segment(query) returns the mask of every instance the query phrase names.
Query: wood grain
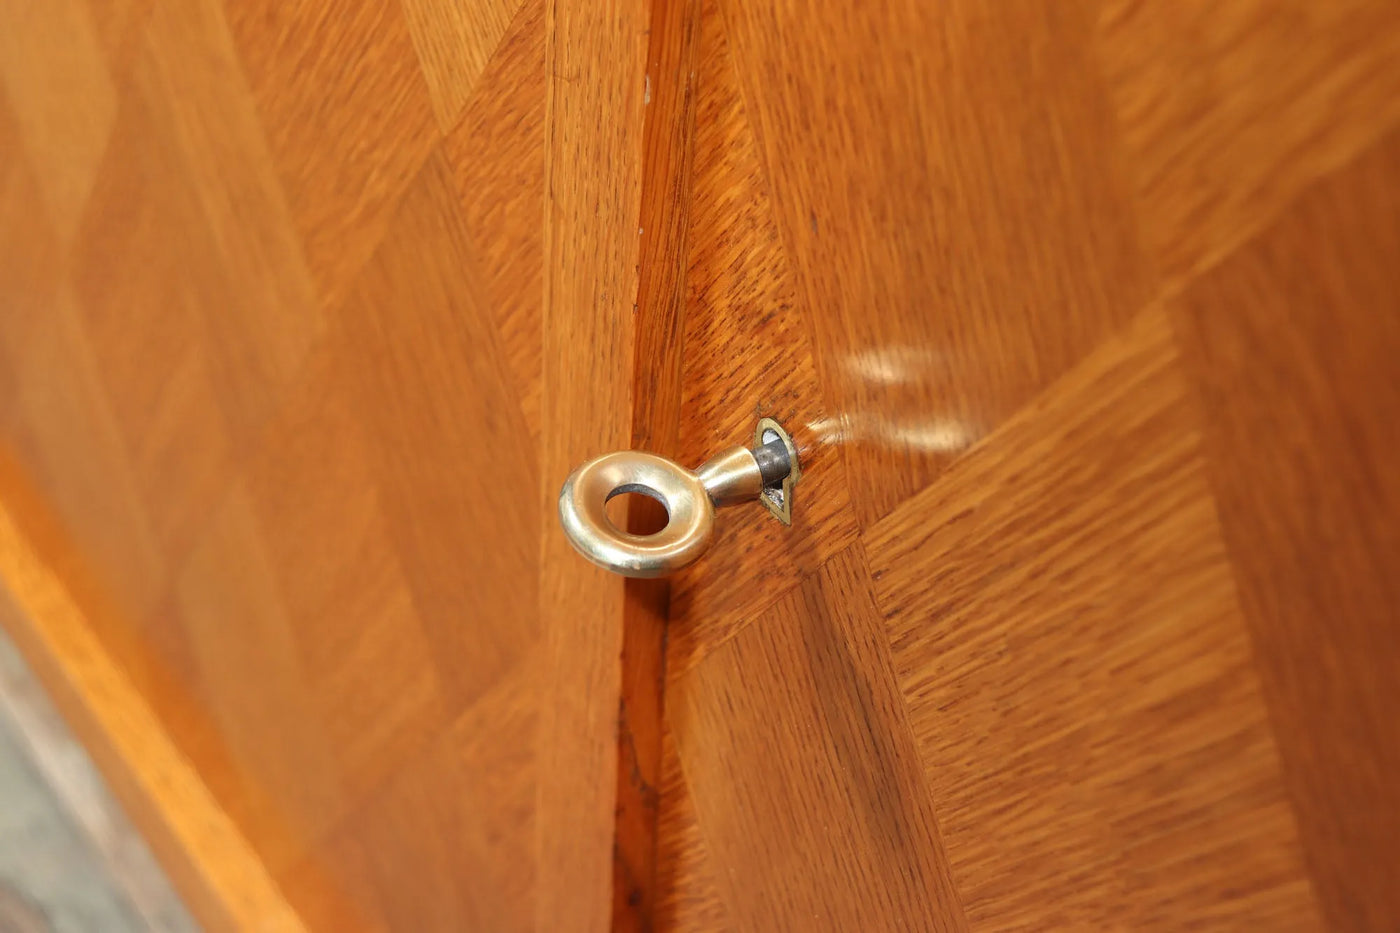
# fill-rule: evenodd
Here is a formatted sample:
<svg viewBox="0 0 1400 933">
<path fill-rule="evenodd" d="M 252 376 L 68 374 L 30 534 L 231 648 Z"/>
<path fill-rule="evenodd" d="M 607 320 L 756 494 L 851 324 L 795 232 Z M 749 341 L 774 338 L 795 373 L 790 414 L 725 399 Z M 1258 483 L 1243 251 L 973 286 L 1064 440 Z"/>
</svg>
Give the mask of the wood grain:
<svg viewBox="0 0 1400 933">
<path fill-rule="evenodd" d="M 124 77 L 142 30 L 145 21 L 155 4 L 155 0 L 87 0 L 86 5 L 100 44 L 105 53 L 109 72 L 119 81 Z"/>
<path fill-rule="evenodd" d="M 965 929 L 958 898 L 949 879 L 928 794 L 917 760 L 860 549 L 854 546 L 828 562 L 820 572 L 765 613 L 761 624 L 750 624 L 672 686 L 667 705 L 686 778 L 727 911 L 740 929 Z"/>
<path fill-rule="evenodd" d="M 1122 145 L 1130 159 L 1138 193 L 1140 230 L 1163 274 L 1176 281 L 1207 268 L 1260 229 L 1314 179 L 1342 165 L 1372 142 L 1400 115 L 1400 73 L 1392 66 L 1400 52 L 1400 10 L 1385 0 L 1347 0 L 1318 4 L 1288 0 L 1249 0 L 1224 7 L 1210 2 L 1146 2 L 1110 0 L 1100 10 L 1097 44 L 1104 80 L 1114 100 Z"/>
<path fill-rule="evenodd" d="M 650 11 L 645 82 L 638 281 L 633 361 L 632 449 L 648 450 L 675 458 L 678 454 L 686 280 L 695 122 L 695 77 L 700 11 L 700 0 L 653 0 Z M 668 612 L 670 589 L 668 580 L 628 580 L 625 586 L 620 683 L 612 929 L 648 930 L 655 912 L 658 814 Z M 621 525 L 634 534 L 649 534 L 666 525 L 666 508 L 646 496 L 629 495 Z"/>
<path fill-rule="evenodd" d="M 634 399 L 632 441 L 635 448 L 675 456 L 680 417 L 686 296 L 695 137 L 700 0 L 655 0 L 651 8 L 644 93 L 643 181 L 640 211 L 637 322 L 634 340 Z"/>
<path fill-rule="evenodd" d="M 668 643 L 668 669 L 673 676 L 686 671 L 782 594 L 797 574 L 808 573 L 853 541 L 856 530 L 839 449 L 833 442 L 832 420 L 811 359 L 811 345 L 772 214 L 768 186 L 740 93 L 732 55 L 717 6 L 704 4 L 698 82 L 695 178 L 692 211 L 681 418 L 680 460 L 694 466 L 727 446 L 750 443 L 759 417 L 772 417 L 789 430 L 798 444 L 804 477 L 795 493 L 794 524 L 787 528 L 760 509 L 729 510 L 718 518 L 714 543 L 700 563 L 674 580 Z"/>
<path fill-rule="evenodd" d="M 1151 280 L 1137 243 L 1131 191 L 1117 155 L 1113 114 L 1100 86 L 1091 40 L 1095 26 L 1084 5 L 1047 0 L 1001 8 L 978 2 L 869 4 L 860 2 L 752 4 L 721 2 L 746 107 L 771 187 L 773 214 L 813 340 L 814 357 L 844 453 L 854 513 L 865 528 L 932 479 L 950 460 L 1079 359 L 1150 295 Z M 793 158 L 798 152 L 820 152 L 820 158 Z"/>
<path fill-rule="evenodd" d="M 977 447 L 939 480 L 873 528 L 867 539 L 878 596 L 956 886 L 973 926 L 988 929 L 1052 927 L 1179 929 L 1197 924 L 1278 929 L 1317 928 L 1319 920 L 1296 829 L 1201 455 L 1200 434 L 1166 314 L 1152 308 Z"/>
<path fill-rule="evenodd" d="M 558 536 L 552 498 L 577 460 L 626 445 L 630 433 L 647 7 L 548 11 L 541 0 L 512 4 L 156 4 L 133 2 L 7 7 L 0 115 L 0 172 L 0 448 L 18 479 L 0 486 L 7 507 L 54 516 L 42 557 L 82 611 L 64 618 L 120 668 L 246 851 L 311 926 L 335 929 L 422 926 L 597 928 L 608 922 L 621 586 L 578 560 Z M 207 847 L 160 846 L 173 874 L 204 877 Z M 229 926 L 226 892 L 195 893 L 192 905 L 210 927 Z M 616 347 L 618 365 L 598 377 L 596 346 Z M 76 710 L 99 723 L 106 710 Z"/>
<path fill-rule="evenodd" d="M 305 929 L 272 880 L 261 859 L 214 797 L 151 709 L 145 697 L 92 633 L 93 625 L 53 571 L 53 565 L 6 510 L 0 509 L 0 617 L 103 773 L 124 808 L 135 814 L 148 841 L 160 856 L 180 892 L 209 929 L 291 931 Z M 15 463 L 0 460 L 6 492 L 14 495 L 24 481 L 14 473 Z"/>
<path fill-rule="evenodd" d="M 453 666 L 441 662 L 457 655 L 437 650 L 415 599 L 409 576 L 396 552 L 383 546 L 395 538 L 390 532 L 391 500 L 375 481 L 377 464 L 368 446 L 374 430 L 360 419 L 372 409 L 359 407 L 325 354 L 320 353 L 293 389 L 292 400 L 268 430 L 265 445 L 250 458 L 238 488 L 255 527 L 286 617 L 296 621 L 290 632 L 297 667 L 343 791 L 349 800 L 361 800 L 444 727 L 456 683 Z M 516 569 L 517 585 L 529 567 Z"/>
<path fill-rule="evenodd" d="M 217 3 L 201 0 L 176 7 L 157 6 L 146 24 L 145 40 L 132 67 L 135 87 L 154 127 L 122 155 L 142 162 L 150 149 L 160 153 L 160 163 L 146 162 L 148 194 L 170 186 L 169 178 L 183 178 L 194 213 L 179 218 L 192 243 L 217 258 L 218 278 L 211 272 L 185 279 L 188 306 L 178 325 L 156 318 L 149 331 L 171 330 L 199 335 L 208 380 L 234 443 L 247 443 L 253 439 L 324 328 L 317 296 L 286 197 L 278 184 L 269 149 L 228 29 Z M 87 278 L 89 296 L 117 275 L 108 267 Z M 95 221 L 120 220 L 123 212 L 113 207 L 88 214 Z M 105 176 L 118 179 L 130 173 L 124 165 L 107 165 Z M 192 269 L 212 265 L 206 257 L 186 255 Z M 127 352 L 126 359 L 139 359 L 140 353 Z M 110 239 L 92 248 L 110 248 Z"/>
<path fill-rule="evenodd" d="M 55 294 L 63 284 L 65 247 L 47 220 L 39 177 L 25 157 L 10 156 L 0 162 L 0 207 L 6 216 L 27 217 L 32 220 L 27 225 L 0 223 L 0 285 L 11 313 L 0 319 L 4 325 L 0 330 L 1 345 L 22 348 L 28 329 L 43 318 L 41 311 L 53 303 Z M 0 94 L 0 141 L 8 153 L 19 153 L 23 129 L 5 94 Z M 5 396 L 6 413 L 15 417 L 12 391 Z M 5 367 L 6 374 L 12 374 L 12 367 Z"/>
<path fill-rule="evenodd" d="M 452 130 L 460 118 L 478 79 L 491 62 L 514 17 L 523 7 L 520 0 L 494 0 L 470 4 L 450 3 L 443 0 L 407 0 L 402 5 L 403 13 L 433 105 L 439 127 L 444 133 Z"/>
<path fill-rule="evenodd" d="M 546 77 L 543 19 L 545 0 L 526 0 L 475 85 L 472 96 L 456 129 L 444 139 L 444 155 L 457 177 L 461 216 L 478 258 L 475 269 L 488 290 L 489 303 L 512 374 L 521 415 L 532 438 L 539 441 L 542 365 L 543 239 Z"/>
<path fill-rule="evenodd" d="M 187 551 L 198 525 L 226 488 L 233 451 L 233 430 L 219 398 L 204 316 L 214 295 L 232 286 L 206 226 L 187 164 L 176 144 L 174 129 L 135 94 L 124 97 L 73 251 L 75 270 L 72 275 L 80 333 L 87 350 L 74 352 L 75 368 L 89 371 L 102 397 L 100 406 L 118 437 L 116 450 L 103 458 L 114 474 L 128 471 L 164 564 L 174 561 Z M 266 414 L 266 393 L 258 394 L 264 405 L 248 404 L 240 421 L 250 432 Z M 251 390 L 260 380 L 250 364 L 241 385 Z M 167 365 L 152 368 L 143 354 L 157 354 Z M 158 469 L 179 465 L 176 475 L 158 478 Z M 128 460 L 131 464 L 120 468 L 113 460 Z"/>
<path fill-rule="evenodd" d="M 329 830 L 347 807 L 324 731 L 315 712 L 314 699 L 304 679 L 293 635 L 296 623 L 282 606 L 272 563 L 263 546 L 247 494 L 237 485 L 216 509 L 174 581 L 174 603 L 190 646 L 193 673 L 202 698 L 232 757 L 235 783 L 210 780 L 271 871 L 276 872 L 302 856 L 313 839 Z"/>
<path fill-rule="evenodd" d="M 652 917 L 654 929 L 669 931 L 701 931 L 730 929 L 732 925 L 716 884 L 715 869 L 700 830 L 698 819 L 681 766 L 675 738 L 668 724 L 663 722 L 661 766 L 658 807 L 656 879 L 657 899 Z"/>
<path fill-rule="evenodd" d="M 536 929 L 532 902 L 534 885 L 535 737 L 542 696 L 538 667 L 529 660 L 511 671 L 450 725 L 433 732 L 431 746 L 398 769 L 356 813 L 341 823 L 318 852 L 278 876 L 286 895 L 312 928 L 381 930 Z M 414 881 L 406 883 L 400 854 L 415 852 Z"/>
<path fill-rule="evenodd" d="M 1400 867 L 1400 802 L 1393 776 L 1400 768 L 1400 586 L 1394 572 L 1400 561 L 1400 386 L 1395 361 L 1400 358 L 1400 282 L 1393 263 L 1400 250 L 1400 136 L 1393 132 L 1353 163 L 1311 188 L 1258 238 L 1189 286 L 1173 306 L 1190 372 L 1201 389 L 1210 473 L 1232 564 L 1313 877 L 1330 924 L 1336 929 L 1383 929 L 1400 917 L 1400 896 L 1393 882 Z"/>
<path fill-rule="evenodd" d="M 455 699 L 454 709 L 473 699 L 520 658 L 541 630 L 536 608 L 518 595 L 533 588 L 541 565 L 537 539 L 519 530 L 538 527 L 546 512 L 531 497 L 498 495 L 506 476 L 527 487 L 537 486 L 537 453 L 521 426 L 507 365 L 466 229 L 455 206 L 455 179 L 439 152 L 432 153 L 402 199 L 386 238 L 357 281 L 352 299 L 339 310 L 334 354 L 342 392 L 365 433 L 373 488 L 385 504 L 386 523 L 376 546 L 390 549 L 412 592 L 417 625 L 427 638 L 440 681 Z"/>
<path fill-rule="evenodd" d="M 1392 231 L 1377 228 L 1397 187 L 1389 145 L 1351 166 L 1394 122 L 1395 6 L 1361 1 L 1325 8 L 1265 0 L 1222 9 L 1196 4 L 753 4 L 717 2 L 703 19 L 683 435 L 697 455 L 774 402 L 811 429 L 811 524 L 771 541 L 753 519 L 721 526 L 719 548 L 677 582 L 672 608 L 668 708 L 684 768 L 661 799 L 662 908 L 668 924 L 717 928 L 795 924 L 782 899 L 818 895 L 751 854 L 795 831 L 763 828 L 772 798 L 817 793 L 820 768 L 783 770 L 784 735 L 744 731 L 787 722 L 777 686 L 795 681 L 790 656 L 756 648 L 780 637 L 795 598 L 815 615 L 850 613 L 850 593 L 811 598 L 859 527 L 899 673 L 898 695 L 918 737 L 927 793 L 947 850 L 907 855 L 945 873 L 971 924 L 991 928 L 1244 926 L 1376 929 L 1399 914 L 1380 879 L 1394 872 L 1394 794 L 1380 790 L 1395 753 L 1380 724 L 1397 715 L 1385 569 L 1396 546 L 1386 527 L 1394 492 L 1378 472 L 1395 442 L 1391 328 L 1373 320 L 1395 304 Z M 1331 171 L 1335 179 L 1293 220 L 1289 203 Z M 831 886 L 832 911 L 860 909 L 866 892 Z M 1337 613 L 1315 657 L 1306 630 Z M 1272 318 L 1301 301 L 1303 319 L 1286 327 Z M 814 734 L 794 729 L 793 744 L 810 754 Z M 824 815 L 844 813 L 845 801 L 811 806 Z"/>
<path fill-rule="evenodd" d="M 10 142 L 21 149 L 33 164 L 47 166 L 39 179 L 47 213 L 59 238 L 66 242 L 77 226 L 117 109 L 118 98 L 100 52 L 98 32 L 82 0 L 21 0 L 6 4 L 0 15 L 0 71 L 17 124 L 17 137 Z"/>
<path fill-rule="evenodd" d="M 1396 640 L 1397 382 L 1397 13 L 1385 0 L 1054 3 L 667 0 L 574 4 L 554 0 L 14 1 L 0 10 L 0 556 L 4 615 L 210 928 L 420 929 L 1141 927 L 1388 928 L 1400 917 Z M 675 580 L 666 630 L 666 587 L 628 586 L 579 560 L 558 531 L 553 504 L 562 478 L 584 458 L 640 444 L 694 463 L 749 436 L 758 416 L 775 416 L 798 438 L 805 472 L 791 529 L 753 508 L 722 515 L 712 553 Z"/>
<path fill-rule="evenodd" d="M 25 504 L 32 501 L 41 515 L 51 515 L 67 529 L 58 544 L 41 549 L 87 618 L 100 619 L 102 642 L 188 753 L 209 752 L 201 761 L 213 772 L 226 773 L 226 764 L 217 746 L 205 741 L 207 730 L 181 681 L 192 669 L 189 642 L 182 629 L 168 625 L 163 587 L 168 565 L 162 557 L 147 514 L 139 507 L 138 481 L 95 373 L 92 354 L 71 294 L 63 286 L 30 328 L 20 328 L 22 343 L 0 343 L 5 367 L 18 384 L 6 453 L 14 465 L 15 485 L 6 491 L 5 502 L 32 535 L 31 511 Z"/>
<path fill-rule="evenodd" d="M 558 525 L 555 506 L 561 481 L 580 462 L 609 450 L 625 449 L 631 436 L 632 364 L 635 341 L 633 305 L 638 294 L 637 262 L 648 14 L 643 4 L 575 6 L 548 0 L 545 16 L 547 76 L 544 248 L 544 372 L 541 413 L 541 568 L 539 613 L 544 649 L 541 674 L 556 692 L 542 715 L 536 833 L 539 852 L 535 923 L 546 928 L 566 917 L 577 930 L 598 930 L 608 925 L 617 763 L 616 723 L 624 594 L 622 580 L 579 559 Z"/>
<path fill-rule="evenodd" d="M 343 296 L 351 278 L 380 242 L 397 200 L 438 137 L 426 82 L 419 68 L 400 4 L 387 0 L 322 2 L 318 0 L 261 0 L 228 7 L 228 26 L 260 117 L 272 160 L 300 236 L 302 250 L 322 301 L 330 305 Z"/>
</svg>

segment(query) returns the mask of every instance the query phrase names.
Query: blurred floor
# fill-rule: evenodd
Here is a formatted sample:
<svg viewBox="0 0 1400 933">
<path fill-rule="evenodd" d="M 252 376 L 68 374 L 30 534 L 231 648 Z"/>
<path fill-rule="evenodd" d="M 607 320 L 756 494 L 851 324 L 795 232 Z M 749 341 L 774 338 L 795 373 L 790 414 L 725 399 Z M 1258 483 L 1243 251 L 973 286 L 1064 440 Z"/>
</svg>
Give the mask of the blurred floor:
<svg viewBox="0 0 1400 933">
<path fill-rule="evenodd" d="M 193 931 L 198 929 L 141 839 L 109 793 L 85 752 L 75 741 L 7 637 L 0 633 L 0 933 L 68 933 L 146 931 Z"/>
</svg>

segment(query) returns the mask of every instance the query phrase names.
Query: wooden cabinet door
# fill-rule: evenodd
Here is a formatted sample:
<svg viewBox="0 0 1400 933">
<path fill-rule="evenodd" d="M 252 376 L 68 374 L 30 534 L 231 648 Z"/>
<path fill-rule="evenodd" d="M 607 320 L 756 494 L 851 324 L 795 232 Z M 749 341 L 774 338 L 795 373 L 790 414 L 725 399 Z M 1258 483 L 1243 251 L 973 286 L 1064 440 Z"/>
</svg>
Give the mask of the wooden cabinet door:
<svg viewBox="0 0 1400 933">
<path fill-rule="evenodd" d="M 1400 237 L 1400 17 L 1389 0 L 1106 0 L 559 3 L 554 0 L 8 0 L 0 9 L 0 613 L 204 923 L 213 930 L 816 929 L 1391 928 L 1400 916 L 1400 762 L 1399 477 Z M 761 415 L 787 426 L 803 451 L 792 528 L 756 508 L 723 513 L 709 554 L 665 584 L 624 582 L 579 560 L 557 527 L 553 500 L 571 468 L 606 450 L 651 448 L 691 465 L 748 436 Z"/>
<path fill-rule="evenodd" d="M 660 781 L 658 913 L 662 929 L 1385 929 L 1397 924 L 1400 857 L 1400 583 L 1400 368 L 1399 17 L 1394 3 L 1188 2 L 706 2 L 701 15 L 680 444 L 688 463 L 743 435 L 757 414 L 775 417 L 798 436 L 805 468 L 791 531 L 758 510 L 724 515 L 713 551 L 672 584 Z"/>
<path fill-rule="evenodd" d="M 552 5 L 539 0 L 281 0 L 100 3 L 86 0 L 7 0 L 0 7 L 0 545 L 4 621 L 86 741 L 201 921 L 212 929 L 437 930 L 600 929 L 609 923 L 622 583 L 576 560 L 558 530 L 552 506 L 563 474 L 588 454 L 630 445 L 647 5 Z"/>
</svg>

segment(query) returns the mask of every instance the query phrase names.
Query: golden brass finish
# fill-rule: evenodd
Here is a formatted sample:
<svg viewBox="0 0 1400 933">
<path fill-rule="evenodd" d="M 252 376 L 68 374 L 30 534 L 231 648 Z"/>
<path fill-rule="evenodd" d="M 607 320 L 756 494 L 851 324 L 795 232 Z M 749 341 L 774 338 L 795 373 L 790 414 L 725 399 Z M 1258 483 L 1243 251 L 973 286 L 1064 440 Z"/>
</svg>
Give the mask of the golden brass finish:
<svg viewBox="0 0 1400 933">
<path fill-rule="evenodd" d="M 561 523 L 574 548 L 594 564 L 625 576 L 646 578 L 667 575 L 695 561 L 708 546 L 712 536 L 715 508 L 760 499 L 786 523 L 791 522 L 768 497 L 775 494 L 779 506 L 790 505 L 790 490 L 797 473 L 796 451 L 786 433 L 776 429 L 789 455 L 789 471 L 779 479 L 770 472 L 768 485 L 755 453 L 739 445 L 720 452 L 693 471 L 663 457 L 643 451 L 623 451 L 606 454 L 585 463 L 570 475 L 561 489 L 558 506 Z M 628 492 L 644 493 L 660 501 L 669 513 L 667 525 L 653 535 L 636 535 L 615 527 L 604 508 L 611 497 Z M 760 444 L 772 441 L 763 435 L 773 433 L 771 419 L 764 419 L 756 436 Z"/>
<path fill-rule="evenodd" d="M 663 457 L 640 451 L 623 451 L 607 454 L 585 463 L 567 479 L 559 496 L 560 521 L 573 546 L 590 561 L 606 569 L 631 577 L 661 577 L 695 560 L 708 544 L 713 530 L 714 508 L 698 475 Z M 670 516 L 666 526 L 654 535 L 638 536 L 618 529 L 607 516 L 605 502 L 621 492 L 643 492 L 660 500 Z"/>
<path fill-rule="evenodd" d="M 769 485 L 761 490 L 760 501 L 784 525 L 791 526 L 792 519 L 793 488 L 801 477 L 798 453 L 792 438 L 775 420 L 767 417 L 760 419 L 755 429 L 754 442 L 755 449 L 777 441 L 781 443 L 787 452 L 790 465 L 789 472 L 778 485 Z"/>
</svg>

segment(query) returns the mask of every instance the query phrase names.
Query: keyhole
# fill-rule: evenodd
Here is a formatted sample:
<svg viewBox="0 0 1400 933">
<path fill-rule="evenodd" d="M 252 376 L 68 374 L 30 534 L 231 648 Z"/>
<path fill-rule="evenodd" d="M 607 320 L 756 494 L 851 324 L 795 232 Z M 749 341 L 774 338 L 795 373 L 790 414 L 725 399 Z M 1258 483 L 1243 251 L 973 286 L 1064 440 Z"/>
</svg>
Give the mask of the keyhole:
<svg viewBox="0 0 1400 933">
<path fill-rule="evenodd" d="M 669 514 L 661 497 L 653 490 L 645 486 L 635 484 L 621 487 L 609 494 L 605 504 L 605 510 L 612 525 L 618 530 L 637 535 L 647 536 L 655 534 L 664 529 L 669 521 Z"/>
</svg>

